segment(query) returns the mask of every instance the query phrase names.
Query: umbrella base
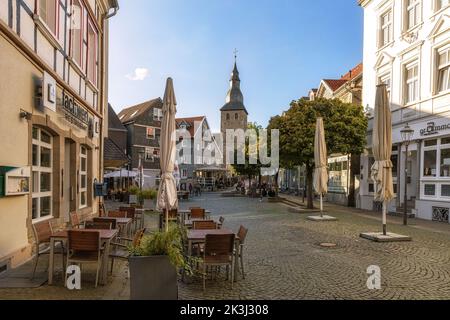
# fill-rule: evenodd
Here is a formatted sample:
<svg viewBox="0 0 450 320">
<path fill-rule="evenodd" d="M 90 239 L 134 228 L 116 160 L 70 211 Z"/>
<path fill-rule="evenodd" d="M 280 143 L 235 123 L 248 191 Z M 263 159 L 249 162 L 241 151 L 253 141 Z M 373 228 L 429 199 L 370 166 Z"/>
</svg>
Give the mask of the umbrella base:
<svg viewBox="0 0 450 320">
<path fill-rule="evenodd" d="M 387 233 L 387 236 L 382 233 L 361 233 L 360 237 L 371 241 L 378 242 L 382 242 L 386 243 L 391 242 L 405 242 L 412 241 L 412 238 L 408 236 L 401 235 L 393 233 Z"/>
<path fill-rule="evenodd" d="M 326 222 L 337 221 L 338 219 L 334 217 L 326 215 L 322 215 L 324 216 L 309 216 L 307 219 L 311 221 L 318 222 Z"/>
</svg>

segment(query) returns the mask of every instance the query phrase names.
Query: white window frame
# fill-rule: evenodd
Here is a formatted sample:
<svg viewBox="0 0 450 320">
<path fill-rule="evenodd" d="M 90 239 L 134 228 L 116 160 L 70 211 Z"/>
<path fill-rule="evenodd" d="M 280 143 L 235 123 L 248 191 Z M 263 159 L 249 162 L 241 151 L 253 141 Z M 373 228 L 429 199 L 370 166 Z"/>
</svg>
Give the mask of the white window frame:
<svg viewBox="0 0 450 320">
<path fill-rule="evenodd" d="M 435 93 L 440 94 L 446 93 L 450 91 L 450 45 L 448 45 L 436 50 L 436 88 Z M 441 90 L 441 82 L 440 84 L 441 76 L 441 70 L 444 70 L 442 69 L 446 69 L 445 71 L 447 79 L 446 80 L 446 85 L 447 89 Z M 447 61 L 444 65 L 440 65 L 440 55 L 442 55 L 443 54 L 447 54 Z"/>
<path fill-rule="evenodd" d="M 422 0 L 404 0 L 404 18 L 405 20 L 404 29 L 406 32 L 415 28 L 422 23 Z M 414 20 L 415 18 L 414 24 L 411 23 L 411 11 L 414 15 Z M 413 1 L 409 4 L 408 3 L 409 1 Z"/>
<path fill-rule="evenodd" d="M 386 73 L 382 73 L 379 77 L 378 75 L 378 84 L 386 84 L 387 91 L 388 93 L 389 101 L 392 101 L 392 73 L 390 72 L 384 72 Z"/>
<path fill-rule="evenodd" d="M 52 135 L 48 132 L 42 129 L 37 127 L 33 127 L 33 130 L 37 130 L 37 139 L 32 138 L 32 145 L 36 145 L 38 149 L 37 154 L 37 165 L 32 164 L 32 200 L 37 199 L 36 212 L 37 210 L 37 217 L 33 219 L 33 223 L 34 223 L 53 218 L 53 139 Z M 41 149 L 42 147 L 50 150 L 50 167 L 41 167 Z M 50 191 L 41 192 L 41 173 L 45 173 L 50 174 Z M 41 198 L 50 198 L 50 214 L 46 216 L 41 217 Z M 50 137 L 50 143 L 43 142 L 41 136 L 43 132 Z M 34 180 L 36 176 L 37 180 Z M 34 191 L 36 187 L 36 193 Z"/>
<path fill-rule="evenodd" d="M 82 209 L 88 207 L 88 155 L 88 151 L 87 147 L 82 145 L 81 147 L 80 145 L 80 157 L 79 178 L 79 193 L 80 197 L 79 204 L 79 208 Z M 84 171 L 82 167 L 82 162 L 83 158 L 86 162 L 86 166 Z M 82 187 L 83 176 L 85 177 L 86 183 L 85 187 Z M 85 194 L 85 203 L 82 202 L 82 194 Z"/>
<path fill-rule="evenodd" d="M 393 42 L 393 12 L 392 8 L 390 8 L 386 10 L 379 16 L 379 26 L 380 24 L 379 33 L 379 48 L 385 47 L 386 46 Z M 389 22 L 387 23 L 382 23 L 384 22 L 384 18 L 387 14 L 389 17 Z M 386 37 L 386 28 L 387 30 L 387 40 Z"/>
<path fill-rule="evenodd" d="M 404 104 L 408 105 L 416 103 L 420 100 L 420 71 L 418 59 L 404 65 L 403 75 L 404 81 L 403 79 L 404 92 L 403 96 Z M 410 79 L 406 78 L 408 77 L 408 71 L 415 68 L 417 68 L 417 76 L 414 77 Z M 415 95 L 414 99 L 410 99 L 410 85 L 412 84 L 415 83 Z"/>
<path fill-rule="evenodd" d="M 163 117 L 163 113 L 162 109 L 158 108 L 154 108 L 153 111 L 153 120 L 156 121 L 162 121 Z"/>
<path fill-rule="evenodd" d="M 436 13 L 449 7 L 450 5 L 450 0 L 434 0 L 434 12 Z M 444 1 L 447 2 L 445 5 Z"/>
<path fill-rule="evenodd" d="M 450 199 L 450 197 L 442 196 L 442 185 L 450 185 L 450 177 L 446 177 L 441 175 L 441 163 L 442 157 L 441 153 L 443 149 L 450 149 L 450 144 L 442 144 L 442 140 L 450 137 L 438 137 L 436 138 L 428 139 L 422 142 L 421 167 L 420 178 L 421 176 L 421 199 L 435 199 L 433 200 L 441 199 Z M 436 177 L 428 176 L 424 176 L 425 156 L 425 151 L 433 151 L 436 150 Z M 435 185 L 435 195 L 433 196 L 425 195 L 425 185 Z M 425 142 L 430 140 L 437 140 L 437 145 L 425 147 Z"/>
</svg>

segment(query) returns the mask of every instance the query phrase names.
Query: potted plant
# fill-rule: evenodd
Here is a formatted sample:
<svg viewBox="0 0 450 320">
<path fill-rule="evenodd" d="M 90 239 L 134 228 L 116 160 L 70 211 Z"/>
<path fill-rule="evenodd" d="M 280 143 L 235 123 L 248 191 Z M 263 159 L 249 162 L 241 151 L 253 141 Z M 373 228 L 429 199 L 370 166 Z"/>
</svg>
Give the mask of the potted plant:
<svg viewBox="0 0 450 320">
<path fill-rule="evenodd" d="M 156 199 L 157 195 L 157 191 L 153 189 L 144 189 L 146 190 L 142 190 L 139 194 L 139 201 L 142 206 L 147 209 L 153 209 L 154 205 L 154 200 Z"/>
<path fill-rule="evenodd" d="M 137 204 L 138 202 L 138 196 L 140 192 L 140 190 L 137 186 L 133 186 L 128 189 L 129 197 L 129 199 L 128 203 L 131 204 Z"/>
<path fill-rule="evenodd" d="M 193 274 L 190 268 L 191 261 L 183 254 L 183 244 L 182 240 L 184 229 L 175 225 L 171 225 L 168 232 L 157 232 L 144 236 L 139 246 L 129 248 L 130 254 L 129 260 L 130 278 L 130 296 L 131 300 L 178 300 L 178 272 L 183 271 L 189 274 Z"/>
</svg>

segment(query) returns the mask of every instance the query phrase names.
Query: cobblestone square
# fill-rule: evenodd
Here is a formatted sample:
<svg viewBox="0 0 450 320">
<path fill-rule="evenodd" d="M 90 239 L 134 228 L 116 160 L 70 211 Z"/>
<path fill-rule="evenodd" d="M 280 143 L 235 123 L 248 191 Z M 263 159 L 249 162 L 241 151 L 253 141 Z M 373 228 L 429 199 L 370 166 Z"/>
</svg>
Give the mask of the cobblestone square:
<svg viewBox="0 0 450 320">
<path fill-rule="evenodd" d="M 389 218 L 389 231 L 412 236 L 413 241 L 406 243 L 375 243 L 360 238 L 359 233 L 367 231 L 378 231 L 380 227 L 380 218 L 378 214 L 326 204 L 326 212 L 340 219 L 336 222 L 317 223 L 307 220 L 308 214 L 291 213 L 284 204 L 262 202 L 258 199 L 240 198 L 225 198 L 217 194 L 205 194 L 188 202 L 181 202 L 180 207 L 202 206 L 212 211 L 213 217 L 225 217 L 225 227 L 237 231 L 241 224 L 249 228 L 246 246 L 245 258 L 246 280 L 239 277 L 232 291 L 222 275 L 215 280 L 207 280 L 207 288 L 204 294 L 200 278 L 187 283 L 179 282 L 179 297 L 184 300 L 217 299 L 235 299 L 239 300 L 274 299 L 300 300 L 305 299 L 364 299 L 448 299 L 450 295 L 450 226 L 412 219 L 409 227 L 401 226 L 401 218 Z M 45 285 L 37 289 L 0 289 L 0 299 L 129 299 L 129 283 L 126 277 L 126 264 L 118 265 L 107 286 L 93 289 L 93 278 L 88 275 L 81 291 L 69 291 L 62 287 L 61 281 L 50 287 Z M 381 270 L 381 290 L 371 290 L 367 289 L 367 268 L 372 265 L 379 266 Z M 147 224 L 151 230 L 156 227 L 157 217 L 152 215 L 147 217 Z M 321 243 L 332 243 L 334 247 L 322 247 Z M 40 269 L 45 268 L 45 263 L 41 263 Z M 57 279 L 62 279 L 59 272 Z"/>
</svg>

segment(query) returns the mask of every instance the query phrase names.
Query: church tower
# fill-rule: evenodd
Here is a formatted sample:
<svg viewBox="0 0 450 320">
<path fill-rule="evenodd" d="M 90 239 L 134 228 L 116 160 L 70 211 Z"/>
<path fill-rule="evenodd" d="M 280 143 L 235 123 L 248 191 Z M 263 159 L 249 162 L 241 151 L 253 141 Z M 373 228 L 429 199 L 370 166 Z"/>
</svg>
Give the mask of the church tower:
<svg viewBox="0 0 450 320">
<path fill-rule="evenodd" d="M 229 129 L 234 129 L 232 130 L 241 129 L 246 130 L 248 122 L 248 113 L 244 105 L 244 98 L 240 88 L 240 79 L 236 61 L 235 60 L 234 68 L 231 75 L 230 84 L 230 88 L 227 95 L 226 100 L 226 104 L 220 109 L 221 113 L 221 131 L 224 141 L 224 156 L 226 153 L 226 131 Z"/>
</svg>

